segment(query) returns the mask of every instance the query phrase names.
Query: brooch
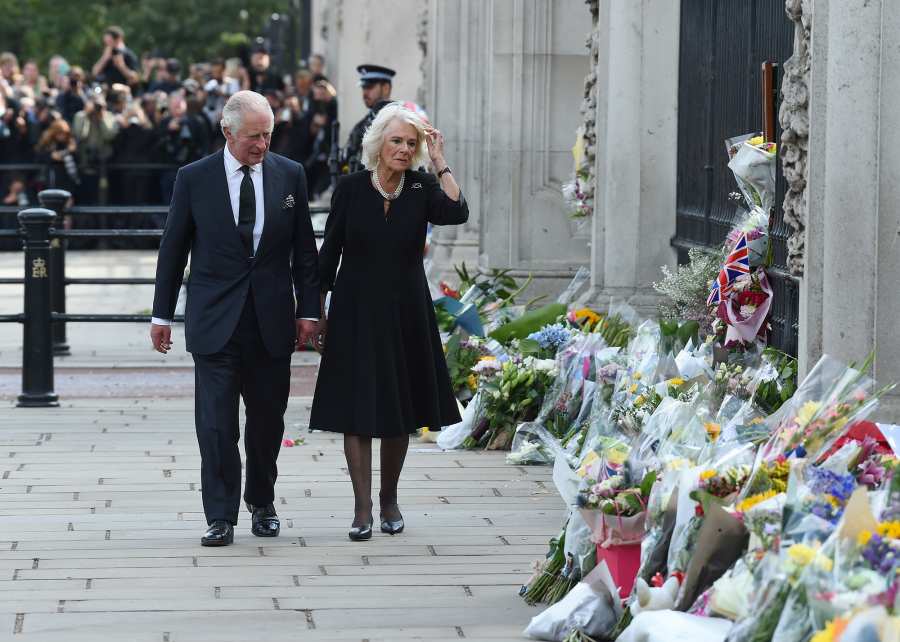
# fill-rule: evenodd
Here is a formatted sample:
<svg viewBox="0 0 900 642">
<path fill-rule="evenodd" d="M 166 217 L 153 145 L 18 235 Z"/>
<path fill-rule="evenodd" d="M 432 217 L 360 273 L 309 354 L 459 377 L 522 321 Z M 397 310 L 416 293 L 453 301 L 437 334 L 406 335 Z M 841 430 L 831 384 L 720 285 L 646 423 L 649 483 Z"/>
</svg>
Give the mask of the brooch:
<svg viewBox="0 0 900 642">
<path fill-rule="evenodd" d="M 416 182 L 417 183 L 413 183 L 411 187 L 413 189 L 421 189 L 422 187 L 422 183 Z"/>
<path fill-rule="evenodd" d="M 287 196 L 284 200 L 282 204 L 282 209 L 286 209 L 294 207 L 295 201 L 292 194 Z"/>
</svg>

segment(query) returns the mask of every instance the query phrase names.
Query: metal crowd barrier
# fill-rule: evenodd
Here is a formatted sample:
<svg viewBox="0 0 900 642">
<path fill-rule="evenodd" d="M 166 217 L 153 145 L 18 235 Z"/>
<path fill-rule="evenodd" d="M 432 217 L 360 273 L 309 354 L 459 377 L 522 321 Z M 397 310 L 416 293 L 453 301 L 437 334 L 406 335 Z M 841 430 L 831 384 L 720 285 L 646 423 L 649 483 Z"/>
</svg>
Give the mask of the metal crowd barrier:
<svg viewBox="0 0 900 642">
<path fill-rule="evenodd" d="M 42 208 L 29 208 L 18 212 L 19 229 L 0 229 L 0 238 L 23 238 L 25 278 L 0 278 L 0 285 L 24 284 L 24 311 L 19 314 L 0 315 L 0 323 L 22 323 L 24 327 L 23 342 L 22 391 L 18 398 L 18 407 L 58 407 L 58 397 L 54 391 L 54 356 L 66 356 L 72 354 L 66 336 L 66 323 L 71 322 L 100 322 L 149 323 L 152 315 L 116 314 L 66 314 L 66 288 L 70 285 L 151 285 L 156 281 L 152 278 L 67 278 L 65 274 L 65 259 L 67 238 L 103 238 L 118 237 L 161 238 L 163 229 L 91 229 L 61 230 L 54 227 L 57 218 L 65 214 L 94 214 L 97 207 L 75 207 L 65 210 L 70 194 L 62 190 L 44 190 L 38 195 Z M 145 215 L 147 208 L 121 207 L 103 207 L 110 215 L 129 215 L 138 210 Z M 310 214 L 328 214 L 328 207 L 310 207 Z M 323 231 L 320 226 L 314 233 L 321 238 Z M 153 208 L 166 214 L 168 208 Z M 176 316 L 175 321 L 183 321 L 183 317 Z"/>
</svg>

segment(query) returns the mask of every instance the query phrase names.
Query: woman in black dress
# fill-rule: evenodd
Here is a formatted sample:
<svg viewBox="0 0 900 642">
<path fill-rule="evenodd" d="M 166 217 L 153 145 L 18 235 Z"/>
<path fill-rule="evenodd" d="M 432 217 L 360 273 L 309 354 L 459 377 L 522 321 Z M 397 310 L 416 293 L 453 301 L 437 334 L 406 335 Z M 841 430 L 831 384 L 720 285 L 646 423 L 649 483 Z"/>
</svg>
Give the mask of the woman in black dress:
<svg viewBox="0 0 900 642">
<path fill-rule="evenodd" d="M 411 435 L 424 426 L 435 429 L 461 421 L 453 394 L 422 262 L 427 224 L 461 224 L 468 219 L 468 208 L 443 156 L 443 136 L 410 110 L 396 103 L 382 108 L 363 138 L 363 163 L 368 169 L 344 177 L 335 188 L 319 260 L 323 294 L 332 291 L 327 322 L 323 321 L 319 340 L 323 353 L 310 420 L 311 428 L 344 433 L 344 448 L 355 496 L 355 516 L 349 536 L 355 541 L 372 537 L 371 461 L 373 436 L 381 439 L 381 486 L 379 495 L 382 532 L 393 534 L 403 531 L 404 523 L 397 502 L 397 486 Z M 430 161 L 438 176 L 413 170 Z"/>
</svg>

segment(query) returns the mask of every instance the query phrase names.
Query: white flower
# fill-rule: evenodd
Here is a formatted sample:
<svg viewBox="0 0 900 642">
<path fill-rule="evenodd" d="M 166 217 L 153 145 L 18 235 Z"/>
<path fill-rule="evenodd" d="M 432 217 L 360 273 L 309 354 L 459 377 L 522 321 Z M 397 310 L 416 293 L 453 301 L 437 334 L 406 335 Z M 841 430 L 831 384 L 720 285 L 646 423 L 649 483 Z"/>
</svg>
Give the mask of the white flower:
<svg viewBox="0 0 900 642">
<path fill-rule="evenodd" d="M 741 306 L 739 311 L 740 315 L 744 318 L 748 318 L 753 315 L 757 308 L 757 306 L 750 303 L 748 303 Z"/>
<path fill-rule="evenodd" d="M 479 374 L 491 373 L 501 370 L 502 365 L 497 359 L 485 359 L 480 361 L 472 368 L 472 372 Z"/>
<path fill-rule="evenodd" d="M 547 372 L 549 373 L 554 371 L 556 366 L 555 360 L 551 359 L 533 359 L 531 366 L 535 369 L 541 371 Z"/>
</svg>

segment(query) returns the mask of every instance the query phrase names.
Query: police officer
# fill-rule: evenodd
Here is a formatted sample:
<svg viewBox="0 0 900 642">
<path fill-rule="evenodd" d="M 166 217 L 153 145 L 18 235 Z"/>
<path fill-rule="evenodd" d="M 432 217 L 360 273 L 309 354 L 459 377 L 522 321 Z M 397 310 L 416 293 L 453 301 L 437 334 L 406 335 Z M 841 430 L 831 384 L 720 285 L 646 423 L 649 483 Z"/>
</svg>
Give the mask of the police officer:
<svg viewBox="0 0 900 642">
<path fill-rule="evenodd" d="M 365 117 L 357 123 L 351 131 L 347 141 L 346 156 L 350 172 L 358 170 L 361 165 L 360 158 L 363 136 L 366 130 L 383 107 L 391 102 L 392 81 L 396 71 L 379 65 L 358 65 L 357 70 L 360 75 L 359 84 L 362 89 L 363 100 L 369 111 Z"/>
</svg>

